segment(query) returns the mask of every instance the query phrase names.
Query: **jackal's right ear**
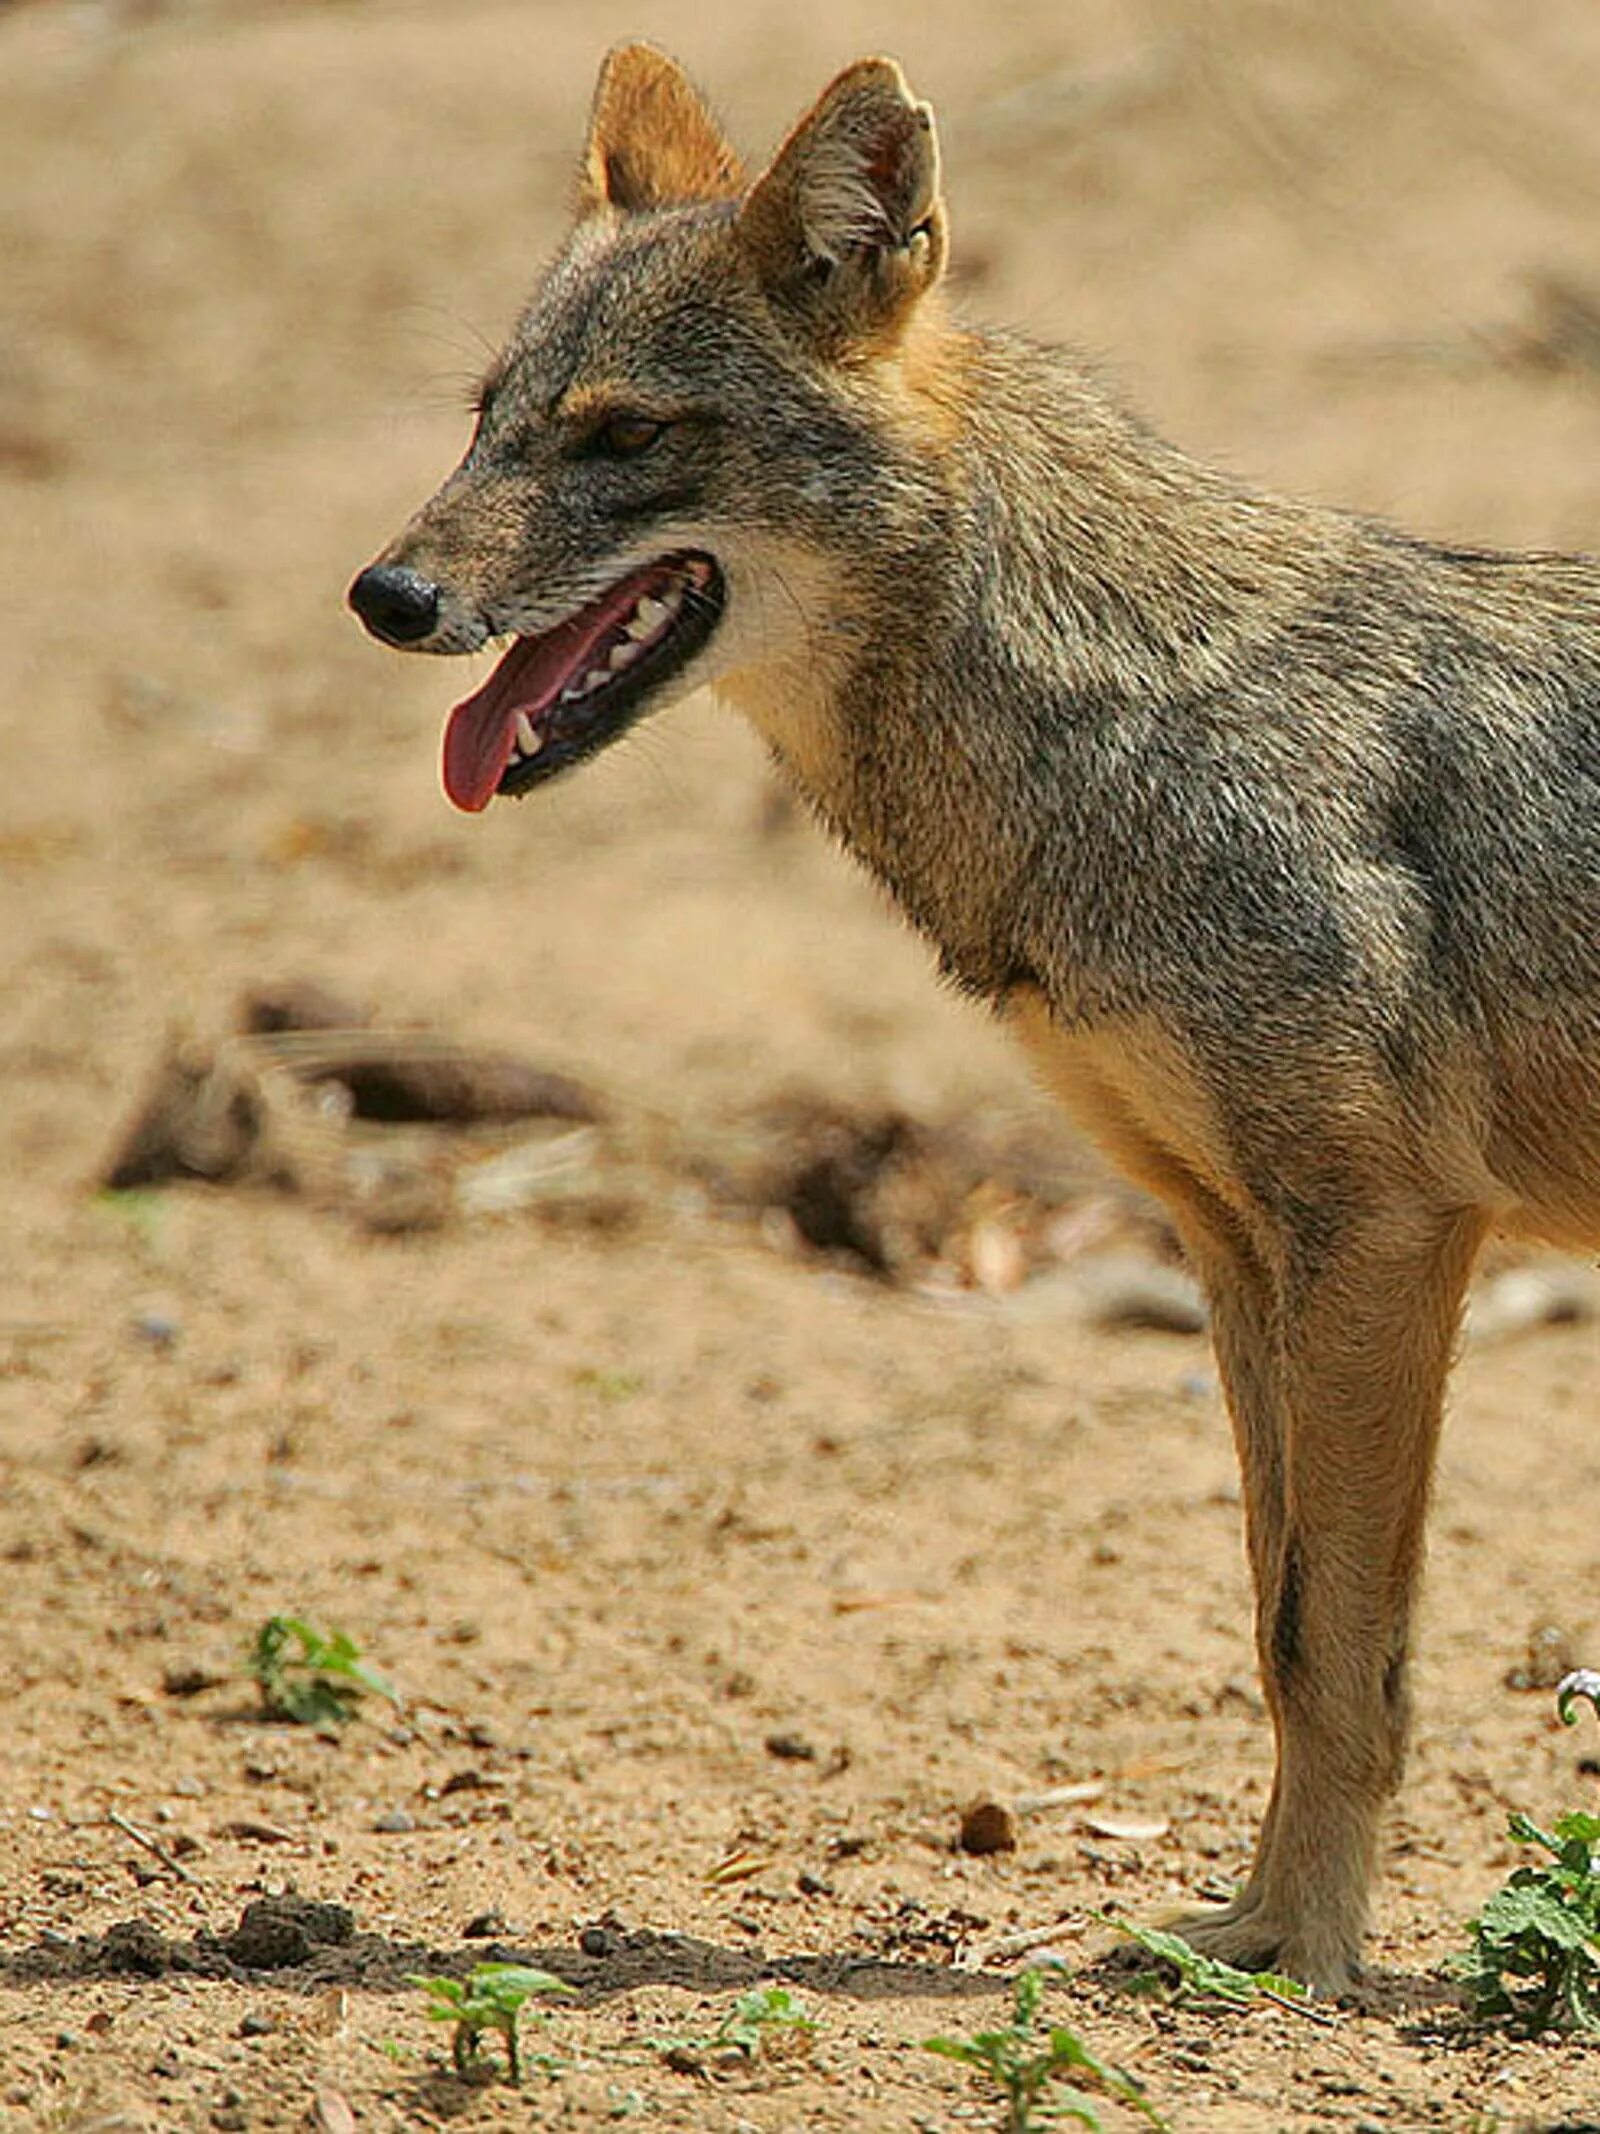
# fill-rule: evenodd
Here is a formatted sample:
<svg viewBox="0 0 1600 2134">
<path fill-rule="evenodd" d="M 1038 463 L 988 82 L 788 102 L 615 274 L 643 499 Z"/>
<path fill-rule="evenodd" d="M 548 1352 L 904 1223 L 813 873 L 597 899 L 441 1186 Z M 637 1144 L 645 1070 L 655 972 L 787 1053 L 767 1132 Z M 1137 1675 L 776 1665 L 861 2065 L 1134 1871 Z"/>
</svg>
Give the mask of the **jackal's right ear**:
<svg viewBox="0 0 1600 2134">
<path fill-rule="evenodd" d="M 584 217 L 607 209 L 630 213 L 737 196 L 743 182 L 739 158 L 722 134 L 697 90 L 673 60 L 650 45 L 635 43 L 612 48 L 602 63 L 593 102 L 590 133 L 580 178 L 579 213 Z"/>
<path fill-rule="evenodd" d="M 740 230 L 768 291 L 803 318 L 817 338 L 838 350 L 855 342 L 892 339 L 942 271 L 948 242 L 939 182 L 939 154 L 931 107 L 915 99 L 897 63 L 878 57 L 859 62 L 839 75 L 790 135 L 740 210 Z"/>
</svg>

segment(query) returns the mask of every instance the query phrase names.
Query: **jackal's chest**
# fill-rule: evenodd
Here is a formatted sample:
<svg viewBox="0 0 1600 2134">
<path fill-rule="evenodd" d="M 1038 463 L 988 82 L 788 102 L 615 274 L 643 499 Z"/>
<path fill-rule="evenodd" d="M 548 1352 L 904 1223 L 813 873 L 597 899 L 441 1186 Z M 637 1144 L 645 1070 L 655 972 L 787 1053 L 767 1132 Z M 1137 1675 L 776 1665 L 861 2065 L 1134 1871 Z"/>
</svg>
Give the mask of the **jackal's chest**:
<svg viewBox="0 0 1600 2134">
<path fill-rule="evenodd" d="M 1194 1059 L 1154 1017 L 1121 1018 L 1072 1029 L 1063 1026 L 1036 985 L 1013 986 L 1001 1004 L 1001 1014 L 1044 1083 L 1077 1124 L 1139 1184 L 1165 1201 L 1181 1216 L 1206 1201 L 1218 1202 L 1244 1216 L 1249 1205 L 1219 1108 Z"/>
</svg>

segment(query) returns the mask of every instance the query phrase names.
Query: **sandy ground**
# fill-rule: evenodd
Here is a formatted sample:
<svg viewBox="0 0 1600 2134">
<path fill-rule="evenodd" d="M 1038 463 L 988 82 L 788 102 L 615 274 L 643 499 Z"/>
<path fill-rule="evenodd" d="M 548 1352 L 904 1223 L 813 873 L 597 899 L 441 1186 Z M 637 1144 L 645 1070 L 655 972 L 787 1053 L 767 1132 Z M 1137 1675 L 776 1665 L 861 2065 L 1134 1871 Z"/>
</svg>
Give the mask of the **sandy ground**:
<svg viewBox="0 0 1600 2134">
<path fill-rule="evenodd" d="M 1510 1859 L 1504 1810 L 1596 1806 L 1595 1744 L 1505 1684 L 1541 1624 L 1599 1655 L 1600 1349 L 1593 1325 L 1550 1327 L 1467 1356 L 1441 1467 L 1412 1773 L 1389 1830 L 1369 1995 L 1323 2024 L 1272 2009 L 1222 2016 L 1131 1999 L 1094 1963 L 1108 1906 L 1143 1916 L 1241 1869 L 1267 1778 L 1227 1431 L 1202 1341 L 1079 1324 L 1054 1273 L 996 1295 L 880 1283 L 804 1257 L 724 1192 L 731 1146 L 758 1160 L 779 1098 L 903 1113 L 1077 1159 L 993 1030 L 943 993 L 872 891 L 773 801 L 760 752 L 709 705 L 677 710 L 567 788 L 469 824 L 438 797 L 435 736 L 460 676 L 382 653 L 340 611 L 343 584 L 460 451 L 464 396 L 554 233 L 598 51 L 638 30 L 678 49 L 758 146 L 848 57 L 890 47 L 942 109 L 964 299 L 975 311 L 1097 346 L 1161 425 L 1252 476 L 1472 539 L 1592 547 L 1600 537 L 1600 19 L 1589 0 L 1021 4 L 1005 9 L 849 1 L 413 6 L 12 6 L 0 12 L 0 815 L 5 1295 L 0 1314 L 0 2126 L 37 2130 L 485 2127 L 939 2130 L 996 2123 L 992 2105 L 919 2040 L 994 2022 L 1031 1935 L 1085 1967 L 1051 2002 L 1185 2129 L 1542 2129 L 1600 2125 L 1600 2052 L 1470 2032 L 1440 1968 Z M 527 1208 L 381 1233 L 357 1211 L 256 1185 L 97 1199 L 92 1182 L 171 1027 L 217 1037 L 243 988 L 288 975 L 580 1077 L 609 1107 L 582 1181 Z M 523 2089 L 454 2082 L 406 1974 L 498 1951 L 543 1962 L 577 1984 Z M 260 1719 L 240 1665 L 249 1635 L 284 1608 L 348 1630 L 406 1695 L 332 1739 Z M 781 1980 L 818 2019 L 810 2042 L 682 2072 L 649 2041 L 713 2030 L 741 1989 Z M 952 1850 L 961 1805 L 1095 1781 L 1100 1801 L 1028 1811 L 1015 1855 Z M 331 1940 L 234 1938 L 246 1904 L 297 1895 L 346 1907 Z M 1164 1833 L 1098 1835 L 1097 1813 Z"/>
</svg>

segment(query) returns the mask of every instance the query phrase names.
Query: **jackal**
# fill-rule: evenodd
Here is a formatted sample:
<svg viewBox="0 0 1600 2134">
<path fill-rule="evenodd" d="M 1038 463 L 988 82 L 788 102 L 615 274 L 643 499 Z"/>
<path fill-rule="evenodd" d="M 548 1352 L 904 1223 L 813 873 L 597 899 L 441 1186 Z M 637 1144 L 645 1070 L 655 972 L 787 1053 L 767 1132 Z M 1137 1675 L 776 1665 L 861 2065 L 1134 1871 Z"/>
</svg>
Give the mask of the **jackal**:
<svg viewBox="0 0 1600 2134">
<path fill-rule="evenodd" d="M 1261 1666 L 1277 1743 L 1276 1779 L 1249 1880 L 1232 1904 L 1181 1922 L 1198 1947 L 1338 1990 L 1357 1966 L 1381 1807 L 1399 1776 L 1408 1721 L 1408 1640 L 1441 1406 L 1468 1270 L 1492 1225 L 1580 1248 L 1600 1243 L 1600 565 L 1579 559 L 1442 547 L 1361 519 L 1251 491 L 1154 438 L 1071 356 L 954 319 L 939 288 L 948 238 L 933 120 L 892 61 L 869 58 L 840 74 L 753 183 L 683 74 L 641 45 L 614 50 L 600 71 L 574 226 L 483 384 L 471 448 L 441 490 L 350 590 L 370 631 L 408 650 L 463 654 L 510 633 L 498 667 L 449 717 L 442 775 L 458 807 L 524 793 L 602 749 L 677 695 L 708 684 L 749 718 L 813 809 L 936 944 L 944 971 L 1011 1026 L 1071 1115 L 1171 1211 L 1204 1282 L 1243 1474 Z"/>
</svg>

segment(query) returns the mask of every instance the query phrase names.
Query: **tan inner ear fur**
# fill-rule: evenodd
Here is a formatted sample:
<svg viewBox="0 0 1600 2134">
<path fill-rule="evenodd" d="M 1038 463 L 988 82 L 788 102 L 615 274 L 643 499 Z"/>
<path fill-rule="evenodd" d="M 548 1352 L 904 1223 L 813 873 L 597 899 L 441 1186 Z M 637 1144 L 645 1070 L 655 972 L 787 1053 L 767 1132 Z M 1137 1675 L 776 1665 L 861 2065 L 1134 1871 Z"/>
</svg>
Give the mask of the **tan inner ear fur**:
<svg viewBox="0 0 1600 2134">
<path fill-rule="evenodd" d="M 939 279 L 946 253 L 946 221 L 939 193 L 939 154 L 931 107 L 915 99 L 897 63 L 880 58 L 860 61 L 839 75 L 792 131 L 741 209 L 740 232 L 763 282 L 774 291 L 794 289 L 817 262 L 848 269 L 837 290 L 819 295 L 810 307 L 828 339 L 827 315 L 835 336 L 872 343 L 895 338 L 918 300 Z"/>
<path fill-rule="evenodd" d="M 604 60 L 598 78 L 580 183 L 579 215 L 602 212 L 641 213 L 682 204 L 735 198 L 743 189 L 744 175 L 738 155 L 725 138 L 698 91 L 672 59 L 649 45 L 633 44 L 616 47 Z"/>
</svg>

